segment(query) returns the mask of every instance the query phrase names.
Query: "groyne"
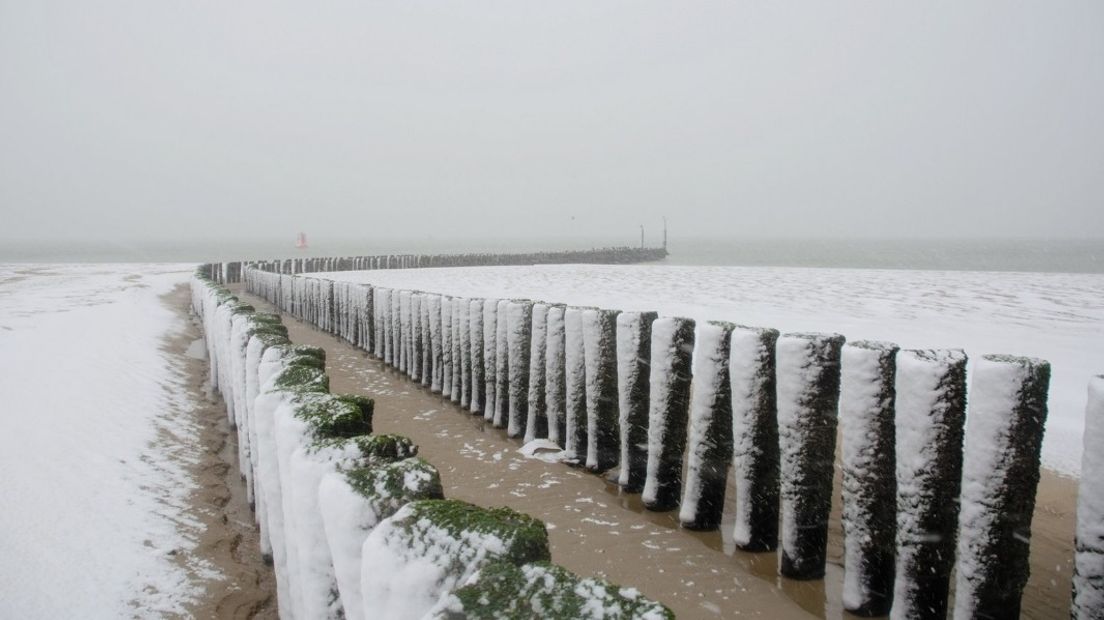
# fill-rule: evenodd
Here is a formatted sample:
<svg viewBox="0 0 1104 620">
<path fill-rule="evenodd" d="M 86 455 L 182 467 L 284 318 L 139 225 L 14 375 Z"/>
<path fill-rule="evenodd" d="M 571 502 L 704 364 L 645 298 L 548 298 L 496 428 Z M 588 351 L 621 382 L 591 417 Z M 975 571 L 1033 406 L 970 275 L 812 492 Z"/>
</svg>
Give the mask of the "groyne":
<svg viewBox="0 0 1104 620">
<path fill-rule="evenodd" d="M 955 617 L 1016 617 L 1028 571 L 1027 557 L 1050 370 L 1045 361 L 1008 356 L 985 356 L 970 379 L 971 421 L 966 425 L 966 355 L 958 350 L 899 350 L 891 343 L 848 342 L 836 334 L 786 334 L 728 324 L 694 325 L 686 319 L 626 316 L 612 309 L 568 308 L 553 301 L 477 299 L 333 281 L 275 268 L 276 262 L 240 269 L 247 289 L 286 311 L 369 351 L 419 383 L 526 440 L 545 438 L 565 448 L 569 462 L 601 474 L 616 468 L 627 492 L 643 491 L 645 504 L 659 511 L 678 507 L 686 527 L 717 527 L 712 510 L 723 501 L 724 486 L 714 482 L 730 465 L 738 477 L 734 539 L 742 549 L 771 552 L 781 542 L 781 574 L 792 579 L 817 579 L 823 576 L 837 430 L 843 446 L 844 606 L 854 614 L 944 618 L 948 610 L 952 569 L 957 568 Z M 1099 497 L 1082 495 L 1078 529 L 1075 617 L 1099 617 L 1102 584 Z M 638 368 L 644 337 L 649 341 L 647 373 Z M 642 437 L 646 425 L 646 451 L 625 437 Z M 1087 455 L 1084 476 L 1100 475 Z M 313 266 L 331 271 L 339 262 Z"/>
<path fill-rule="evenodd" d="M 579 617 L 672 618 L 664 606 L 599 579 L 582 578 L 552 563 L 544 523 L 508 509 L 488 509 L 444 497 L 438 471 L 419 456 L 416 444 L 405 436 L 373 434 L 374 401 L 363 397 L 330 393 L 323 349 L 294 345 L 277 315 L 258 312 L 210 278 L 215 269 L 203 265 L 192 280 L 192 308 L 203 324 L 209 357 L 211 385 L 224 395 L 229 421 L 238 434 L 238 458 L 260 533 L 261 550 L 274 563 L 279 613 L 284 618 L 404 618 Z M 329 330 L 349 330 L 360 322 L 336 320 L 336 314 L 305 302 L 297 310 Z M 324 284 L 309 282 L 313 297 L 322 298 Z M 218 273 L 234 273 L 221 266 Z"/>
</svg>

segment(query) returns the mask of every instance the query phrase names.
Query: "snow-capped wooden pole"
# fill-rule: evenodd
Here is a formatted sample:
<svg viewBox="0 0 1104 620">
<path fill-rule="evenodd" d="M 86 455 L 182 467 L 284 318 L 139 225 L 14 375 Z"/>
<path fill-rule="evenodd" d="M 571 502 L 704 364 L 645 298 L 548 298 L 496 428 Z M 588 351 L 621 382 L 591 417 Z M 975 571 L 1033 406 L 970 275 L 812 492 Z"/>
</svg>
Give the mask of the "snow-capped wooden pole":
<svg viewBox="0 0 1104 620">
<path fill-rule="evenodd" d="M 398 368 L 404 374 L 410 375 L 411 350 L 412 334 L 411 324 L 412 300 L 412 292 L 405 290 L 400 293 L 400 323 L 399 321 L 400 331 L 399 346 L 400 354 Z"/>
<path fill-rule="evenodd" d="M 578 466 L 584 464 L 588 448 L 586 406 L 585 350 L 583 334 L 583 313 L 585 308 L 567 307 L 564 314 L 565 349 L 565 462 L 571 465 Z"/>
<path fill-rule="evenodd" d="M 451 339 L 452 379 L 450 395 L 450 400 L 454 403 L 460 404 L 462 395 L 463 352 L 461 328 L 461 313 L 462 299 L 454 297 L 450 299 L 451 313 Z"/>
<path fill-rule="evenodd" d="M 441 395 L 447 399 L 451 398 L 453 380 L 452 335 L 452 298 L 441 295 L 440 300 L 440 308 L 441 312 L 440 325 L 441 355 Z"/>
<path fill-rule="evenodd" d="M 895 401 L 896 481 L 896 566 L 891 617 L 897 620 L 916 618 L 946 619 L 951 575 L 954 561 L 963 455 L 962 445 L 966 403 L 966 373 L 967 357 L 962 350 L 901 350 L 896 357 Z"/>
<path fill-rule="evenodd" d="M 694 321 L 686 318 L 659 318 L 652 323 L 649 406 L 648 453 L 645 484 L 642 499 L 646 508 L 655 511 L 670 510 L 677 506 L 681 495 L 683 463 L 687 429 L 691 379 L 691 363 L 694 344 Z"/>
<path fill-rule="evenodd" d="M 528 407 L 531 334 L 532 328 L 532 312 L 533 302 L 526 300 L 513 300 L 508 303 L 506 319 L 507 326 L 509 411 L 507 430 L 507 436 L 511 438 L 524 437 L 528 418 Z"/>
<path fill-rule="evenodd" d="M 565 363 L 564 306 L 553 305 L 548 308 L 546 319 L 545 372 L 545 405 L 548 421 L 548 438 L 562 448 L 566 445 L 566 420 L 565 403 L 566 399 L 565 376 Z"/>
<path fill-rule="evenodd" d="M 471 363 L 470 306 L 470 300 L 466 298 L 457 298 L 455 302 L 459 337 L 460 379 L 460 393 L 459 404 L 462 409 L 468 409 L 470 405 L 471 394 L 472 390 Z"/>
<path fill-rule="evenodd" d="M 421 341 L 422 345 L 421 356 L 421 385 L 430 389 L 432 383 L 433 371 L 433 353 L 431 335 L 430 294 L 422 294 L 419 306 L 420 312 L 419 323 L 420 321 Z"/>
<path fill-rule="evenodd" d="M 733 535 L 736 547 L 749 552 L 773 551 L 777 548 L 779 511 L 779 450 L 776 401 L 775 352 L 778 331 L 773 329 L 735 326 L 731 332 L 729 370 L 731 392 L 733 440 L 733 474 L 737 492 L 735 521 Z"/>
<path fill-rule="evenodd" d="M 508 326 L 509 300 L 500 300 L 497 305 L 496 314 L 495 356 L 496 362 L 496 398 L 493 425 L 498 428 L 506 428 L 509 422 L 510 402 L 510 374 L 508 332 Z"/>
<path fill-rule="evenodd" d="M 619 485 L 625 492 L 638 493 L 643 489 L 646 476 L 648 431 L 648 408 L 651 338 L 651 324 L 659 316 L 654 312 L 623 312 L 617 316 L 617 350 L 620 442 L 620 462 Z"/>
<path fill-rule="evenodd" d="M 531 308 L 531 333 L 527 405 L 528 411 L 524 437 L 524 443 L 548 437 L 548 420 L 545 399 L 546 379 L 547 316 L 548 304 L 536 303 Z"/>
<path fill-rule="evenodd" d="M 779 338 L 777 344 L 777 374 L 778 416 L 781 463 L 782 558 L 780 570 L 782 575 L 794 579 L 815 579 L 823 577 L 825 568 L 828 523 L 831 504 L 838 411 L 841 348 L 845 339 L 841 335 L 790 333 Z"/>
<path fill-rule="evenodd" d="M 618 402 L 616 337 L 616 320 L 619 310 L 591 309 L 583 313 L 583 322 L 588 440 L 586 466 L 589 471 L 604 472 L 616 466 L 620 456 L 620 440 Z"/>
<path fill-rule="evenodd" d="M 894 402 L 895 398 L 895 362 L 898 346 L 890 343 L 857 341 L 845 345 L 842 350 L 839 410 L 842 441 L 842 522 L 844 534 L 844 584 L 842 600 L 845 610 L 866 617 L 886 615 L 892 603 L 895 564 L 896 498 Z"/>
<path fill-rule="evenodd" d="M 684 528 L 695 530 L 713 530 L 720 526 L 723 511 L 728 469 L 732 459 L 732 412 L 729 368 L 730 356 L 730 335 L 734 326 L 729 323 L 709 322 L 698 326 L 693 364 L 693 376 L 687 450 L 688 454 L 685 486 L 679 517 Z"/>
<path fill-rule="evenodd" d="M 390 319 L 391 311 L 391 298 L 393 291 L 390 289 L 382 288 L 378 290 L 380 294 L 379 299 L 380 303 L 377 308 L 380 312 L 379 326 L 377 333 L 380 339 L 377 356 L 384 361 L 385 364 L 390 364 L 392 355 L 392 346 L 391 323 Z"/>
<path fill-rule="evenodd" d="M 1073 620 L 1098 619 L 1104 617 L 1104 448 L 1104 375 L 1090 378 L 1083 439 L 1082 468 L 1078 498 L 1073 585 L 1073 601 L 1071 612 Z"/>
<path fill-rule="evenodd" d="M 390 320 L 392 331 L 392 359 L 391 364 L 394 369 L 401 370 L 402 354 L 402 295 L 404 291 L 393 291 L 391 297 L 391 307 Z"/>
<path fill-rule="evenodd" d="M 437 295 L 429 295 L 427 302 L 427 308 L 429 323 L 429 332 L 431 351 L 431 361 L 432 367 L 430 388 L 433 393 L 440 393 L 442 386 L 443 356 L 442 339 L 442 320 L 441 297 Z"/>
<path fill-rule="evenodd" d="M 1029 576 L 1029 548 L 1036 491 L 1040 475 L 1040 452 L 1047 412 L 1047 398 L 1050 376 L 1050 364 L 1043 360 L 1002 355 L 985 355 L 974 365 L 965 438 L 954 618 L 1018 618 L 1023 588 Z"/>
<path fill-rule="evenodd" d="M 423 296 L 419 293 L 412 293 L 410 301 L 410 357 L 408 363 L 408 373 L 412 381 L 420 384 L 422 358 L 421 307 Z"/>
<path fill-rule="evenodd" d="M 469 410 L 474 414 L 482 414 L 485 394 L 484 364 L 483 349 L 484 345 L 483 332 L 483 299 L 474 299 L 469 302 L 468 314 L 469 318 L 469 335 L 471 387 L 470 391 Z"/>
<path fill-rule="evenodd" d="M 497 405 L 497 362 L 496 358 L 497 350 L 496 342 L 497 328 L 497 315 L 498 299 L 488 299 L 483 302 L 482 310 L 483 316 L 483 351 L 485 388 L 484 411 L 484 421 L 493 422 Z"/>
</svg>

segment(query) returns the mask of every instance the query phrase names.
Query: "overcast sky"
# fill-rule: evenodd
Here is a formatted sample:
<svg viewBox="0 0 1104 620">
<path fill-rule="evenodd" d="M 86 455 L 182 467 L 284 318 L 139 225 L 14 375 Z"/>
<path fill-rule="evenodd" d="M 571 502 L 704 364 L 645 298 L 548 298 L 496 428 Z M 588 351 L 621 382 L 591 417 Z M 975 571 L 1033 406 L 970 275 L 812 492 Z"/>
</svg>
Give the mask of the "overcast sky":
<svg viewBox="0 0 1104 620">
<path fill-rule="evenodd" d="M 287 237 L 302 229 L 316 236 L 504 236 L 544 236 L 615 233 L 667 216 L 681 234 L 786 237 L 1104 236 L 1104 2 L 800 2 L 504 1 L 429 2 L 194 0 L 0 0 L 0 238 Z"/>
</svg>

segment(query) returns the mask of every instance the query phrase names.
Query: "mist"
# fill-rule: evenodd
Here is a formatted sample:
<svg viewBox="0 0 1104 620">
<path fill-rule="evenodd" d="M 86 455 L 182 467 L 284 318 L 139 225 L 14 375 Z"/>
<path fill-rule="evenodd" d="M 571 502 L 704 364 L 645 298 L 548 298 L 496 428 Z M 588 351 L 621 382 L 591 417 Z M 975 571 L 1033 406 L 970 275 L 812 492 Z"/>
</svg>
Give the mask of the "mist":
<svg viewBox="0 0 1104 620">
<path fill-rule="evenodd" d="M 680 236 L 786 238 L 1104 237 L 1104 5 L 1097 1 L 1042 3 L 981 2 L 772 4 L 625 2 L 197 2 L 0 0 L 0 239 L 291 239 L 300 229 L 315 238 L 426 239 L 637 238 L 640 223 L 655 237 L 664 215 Z"/>
</svg>

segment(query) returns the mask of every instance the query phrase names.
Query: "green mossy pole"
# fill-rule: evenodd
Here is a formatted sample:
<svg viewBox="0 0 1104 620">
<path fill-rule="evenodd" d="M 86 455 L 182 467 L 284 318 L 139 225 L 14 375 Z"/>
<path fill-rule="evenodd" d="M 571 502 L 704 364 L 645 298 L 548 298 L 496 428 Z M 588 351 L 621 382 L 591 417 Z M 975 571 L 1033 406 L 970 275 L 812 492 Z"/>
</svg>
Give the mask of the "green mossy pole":
<svg viewBox="0 0 1104 620">
<path fill-rule="evenodd" d="M 890 611 L 894 584 L 896 515 L 895 442 L 895 382 L 897 345 L 889 343 L 859 341 L 847 344 L 842 348 L 839 411 L 842 442 L 842 520 L 845 550 L 843 604 L 846 611 L 863 617 L 884 616 Z"/>
<path fill-rule="evenodd" d="M 730 335 L 733 327 L 731 323 L 709 322 L 698 326 L 693 364 L 693 378 L 687 448 L 688 455 L 685 487 L 679 515 L 682 526 L 692 530 L 713 530 L 719 527 L 723 510 L 728 470 L 732 459 L 732 412 L 729 368 L 730 354 Z"/>
<path fill-rule="evenodd" d="M 775 347 L 779 332 L 773 329 L 736 326 L 731 332 L 729 369 L 732 411 L 733 445 L 733 473 L 737 494 L 733 536 L 736 547 L 749 552 L 773 551 L 777 548 L 779 513 L 779 477 L 780 459 L 777 416 Z"/>
<path fill-rule="evenodd" d="M 805 580 L 822 578 L 825 570 L 828 523 L 831 505 L 838 412 L 841 349 L 845 338 L 836 334 L 809 334 L 795 333 L 783 335 L 777 342 L 777 366 L 778 416 L 781 453 L 781 504 L 783 525 L 781 574 L 792 579 Z"/>
<path fill-rule="evenodd" d="M 685 318 L 665 317 L 654 320 L 652 325 L 649 407 L 648 458 L 642 500 L 647 510 L 658 511 L 671 510 L 677 506 L 681 495 L 683 462 L 687 435 L 691 378 L 691 362 L 694 345 L 694 320 Z"/>
<path fill-rule="evenodd" d="M 1051 369 L 1048 361 L 1002 355 L 986 355 L 976 362 L 971 383 L 969 416 L 966 426 L 954 618 L 1020 618 L 1022 592 L 1029 576 L 1029 547 L 1036 492 L 1040 474 L 1040 453 L 1047 412 L 1047 400 Z"/>
<path fill-rule="evenodd" d="M 659 316 L 654 312 L 623 312 L 617 316 L 617 350 L 620 444 L 620 469 L 618 483 L 625 492 L 638 493 L 643 489 L 646 476 L 648 431 L 648 408 L 651 338 L 652 322 Z"/>
</svg>

